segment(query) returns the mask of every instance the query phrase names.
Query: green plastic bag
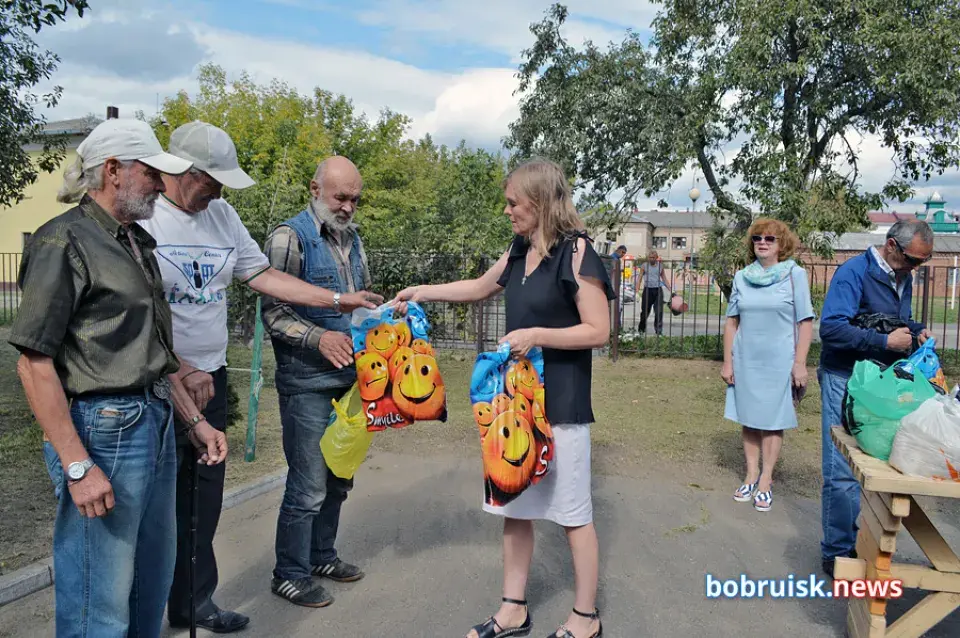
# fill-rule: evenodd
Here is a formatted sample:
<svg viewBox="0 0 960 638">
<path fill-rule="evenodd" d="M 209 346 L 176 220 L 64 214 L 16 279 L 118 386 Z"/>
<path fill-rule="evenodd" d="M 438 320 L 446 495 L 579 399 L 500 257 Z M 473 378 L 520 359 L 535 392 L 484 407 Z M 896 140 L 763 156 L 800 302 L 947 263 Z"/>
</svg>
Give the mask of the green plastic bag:
<svg viewBox="0 0 960 638">
<path fill-rule="evenodd" d="M 845 425 L 856 439 L 858 446 L 866 453 L 885 462 L 889 459 L 895 435 L 899 429 L 901 419 L 916 410 L 925 401 L 937 395 L 935 389 L 922 374 L 909 375 L 903 372 L 897 373 L 896 368 L 906 360 L 895 363 L 883 369 L 873 361 L 857 361 L 847 385 L 847 395 L 844 399 L 843 413 Z"/>
<path fill-rule="evenodd" d="M 342 479 L 351 479 L 356 471 L 365 459 L 375 433 L 367 431 L 367 418 L 363 411 L 363 407 L 357 383 L 339 401 L 333 400 L 332 405 L 331 422 L 320 441 L 320 447 L 327 465 L 333 474 Z"/>
</svg>

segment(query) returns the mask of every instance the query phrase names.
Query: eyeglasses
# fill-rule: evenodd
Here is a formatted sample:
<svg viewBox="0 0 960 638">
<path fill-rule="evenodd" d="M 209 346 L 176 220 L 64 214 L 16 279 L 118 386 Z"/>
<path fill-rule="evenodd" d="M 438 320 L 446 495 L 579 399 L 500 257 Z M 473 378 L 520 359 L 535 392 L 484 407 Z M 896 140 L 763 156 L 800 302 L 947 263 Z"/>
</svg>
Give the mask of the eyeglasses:
<svg viewBox="0 0 960 638">
<path fill-rule="evenodd" d="M 932 254 L 925 257 L 918 257 L 909 255 L 899 241 L 895 238 L 891 238 L 908 264 L 914 267 L 920 266 L 928 261 L 932 258 Z"/>
<path fill-rule="evenodd" d="M 769 244 L 775 243 L 777 241 L 777 237 L 772 235 L 763 235 L 765 236 L 757 235 L 753 235 L 752 238 L 753 243 L 759 243 L 763 241 Z"/>
</svg>

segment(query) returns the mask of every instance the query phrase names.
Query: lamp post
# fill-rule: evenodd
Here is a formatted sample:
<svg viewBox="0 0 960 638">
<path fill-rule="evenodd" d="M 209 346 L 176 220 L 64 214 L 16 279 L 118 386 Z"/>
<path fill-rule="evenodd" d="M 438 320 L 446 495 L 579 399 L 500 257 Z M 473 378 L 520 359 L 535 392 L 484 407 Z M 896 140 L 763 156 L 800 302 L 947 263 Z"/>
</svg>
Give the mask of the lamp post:
<svg viewBox="0 0 960 638">
<path fill-rule="evenodd" d="M 689 196 L 692 202 L 691 225 L 691 247 L 690 251 L 691 255 L 691 270 L 693 267 L 693 261 L 695 253 L 695 221 L 696 203 L 700 196 L 700 191 L 695 185 L 689 192 Z"/>
</svg>

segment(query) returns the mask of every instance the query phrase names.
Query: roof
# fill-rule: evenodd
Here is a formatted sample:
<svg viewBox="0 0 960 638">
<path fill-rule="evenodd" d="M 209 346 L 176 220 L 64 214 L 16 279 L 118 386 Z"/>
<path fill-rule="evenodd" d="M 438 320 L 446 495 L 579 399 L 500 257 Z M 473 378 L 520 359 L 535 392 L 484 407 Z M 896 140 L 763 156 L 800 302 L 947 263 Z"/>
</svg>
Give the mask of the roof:
<svg viewBox="0 0 960 638">
<path fill-rule="evenodd" d="M 871 222 L 877 224 L 893 224 L 900 220 L 905 220 L 916 219 L 916 215 L 912 213 L 882 212 L 869 212 L 868 216 Z"/>
<path fill-rule="evenodd" d="M 649 210 L 645 211 L 634 211 L 627 223 L 648 223 L 657 228 L 699 228 L 703 229 L 710 228 L 714 225 L 714 219 L 712 215 L 706 212 L 669 211 L 665 210 Z"/>
<path fill-rule="evenodd" d="M 883 238 L 875 233 L 847 233 L 832 241 L 834 250 L 843 251 L 865 251 L 871 246 L 878 246 L 883 244 Z M 935 233 L 934 238 L 934 253 L 960 253 L 960 235 Z"/>
<path fill-rule="evenodd" d="M 85 116 L 87 117 L 49 122 L 45 123 L 42 128 L 44 135 L 59 135 L 63 134 L 72 135 L 88 135 L 102 120 L 93 116 Z"/>
</svg>

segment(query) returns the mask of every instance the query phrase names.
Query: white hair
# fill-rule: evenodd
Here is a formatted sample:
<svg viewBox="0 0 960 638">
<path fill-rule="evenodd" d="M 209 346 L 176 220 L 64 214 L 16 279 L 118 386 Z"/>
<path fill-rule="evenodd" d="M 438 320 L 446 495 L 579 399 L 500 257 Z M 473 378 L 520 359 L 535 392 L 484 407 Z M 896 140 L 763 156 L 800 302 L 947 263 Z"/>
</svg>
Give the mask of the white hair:
<svg viewBox="0 0 960 638">
<path fill-rule="evenodd" d="M 83 159 L 78 155 L 75 161 L 64 170 L 64 176 L 62 185 L 57 195 L 57 201 L 63 203 L 77 203 L 87 191 L 103 189 L 103 164 L 84 171 L 82 167 Z"/>
</svg>

